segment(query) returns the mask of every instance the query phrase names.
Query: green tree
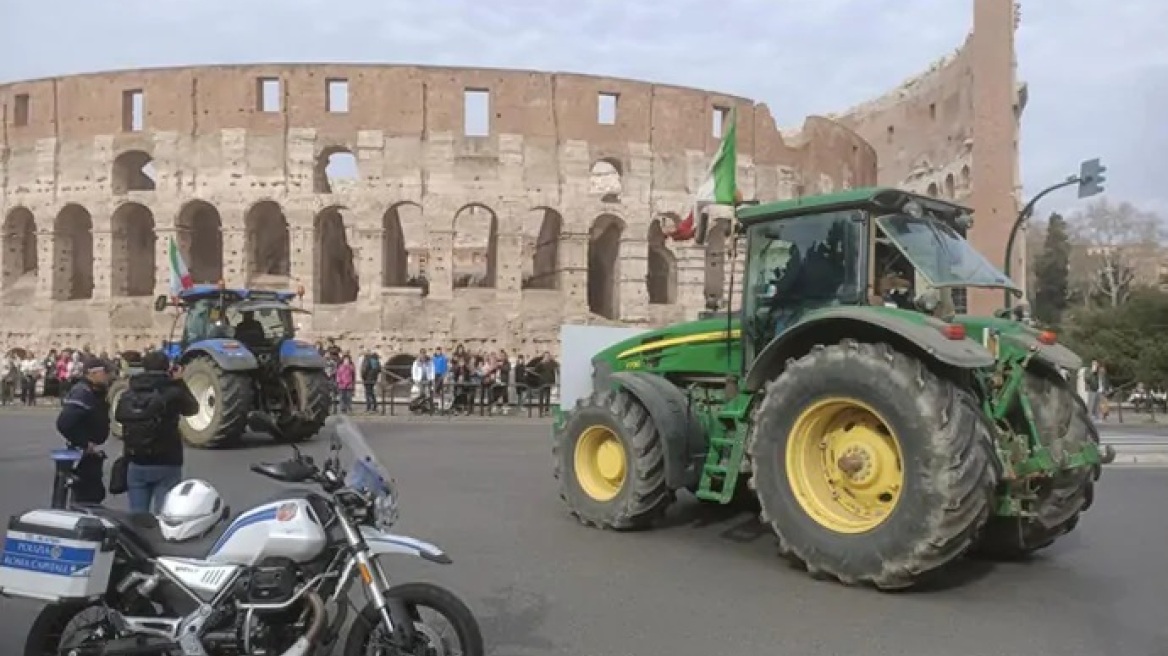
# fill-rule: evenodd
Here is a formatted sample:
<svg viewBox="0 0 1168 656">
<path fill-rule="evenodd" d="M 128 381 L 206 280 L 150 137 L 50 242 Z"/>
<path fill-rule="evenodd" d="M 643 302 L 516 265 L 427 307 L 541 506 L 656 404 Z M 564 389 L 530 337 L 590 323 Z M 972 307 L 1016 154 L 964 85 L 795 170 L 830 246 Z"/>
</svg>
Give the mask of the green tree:
<svg viewBox="0 0 1168 656">
<path fill-rule="evenodd" d="M 1035 289 L 1033 310 L 1035 318 L 1047 325 L 1058 325 L 1068 304 L 1069 294 L 1069 271 L 1071 246 L 1066 221 L 1061 215 L 1056 213 L 1051 215 L 1047 225 L 1043 248 L 1035 264 Z"/>
<path fill-rule="evenodd" d="M 1078 353 L 1088 362 L 1094 358 L 1107 365 L 1110 378 L 1117 387 L 1141 382 L 1150 385 L 1168 385 L 1168 342 L 1163 338 L 1168 326 L 1168 294 L 1153 288 L 1137 288 L 1132 290 L 1125 303 L 1117 307 L 1081 308 L 1068 317 L 1061 340 Z"/>
</svg>

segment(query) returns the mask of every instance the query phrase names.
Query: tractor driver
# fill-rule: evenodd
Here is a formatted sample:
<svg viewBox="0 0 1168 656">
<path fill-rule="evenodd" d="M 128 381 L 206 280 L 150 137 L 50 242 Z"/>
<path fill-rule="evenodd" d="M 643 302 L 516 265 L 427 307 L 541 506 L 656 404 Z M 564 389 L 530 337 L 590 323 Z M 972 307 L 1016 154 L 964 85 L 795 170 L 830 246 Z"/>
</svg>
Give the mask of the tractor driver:
<svg viewBox="0 0 1168 656">
<path fill-rule="evenodd" d="M 826 242 L 812 241 L 804 256 L 796 242 L 791 245 L 789 259 L 785 268 L 774 272 L 776 292 L 772 309 L 772 319 L 774 323 L 774 335 L 778 335 L 797 322 L 807 310 L 831 305 L 836 299 L 841 285 L 847 276 L 843 262 L 843 226 L 837 223 L 830 227 Z"/>
<path fill-rule="evenodd" d="M 263 326 L 255 318 L 254 311 L 245 311 L 241 313 L 241 319 L 234 329 L 234 337 L 245 344 L 250 345 L 261 344 L 266 340 L 266 336 Z"/>
</svg>

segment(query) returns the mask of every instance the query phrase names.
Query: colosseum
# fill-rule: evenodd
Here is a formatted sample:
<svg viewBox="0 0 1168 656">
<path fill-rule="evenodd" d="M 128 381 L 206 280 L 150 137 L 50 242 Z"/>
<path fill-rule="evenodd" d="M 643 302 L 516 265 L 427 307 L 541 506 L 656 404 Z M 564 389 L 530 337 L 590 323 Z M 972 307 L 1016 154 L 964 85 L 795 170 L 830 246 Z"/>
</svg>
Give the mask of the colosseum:
<svg viewBox="0 0 1168 656">
<path fill-rule="evenodd" d="M 0 143 L 0 213 L 3 217 L 0 341 L 41 350 L 62 344 L 114 350 L 135 347 L 170 335 L 174 315 L 151 311 L 152 298 L 169 288 L 168 243 L 173 236 L 196 282 L 299 290 L 306 314 L 299 328 L 308 339 L 330 336 L 345 344 L 401 353 L 442 343 L 556 351 L 561 323 L 656 325 L 691 317 L 713 300 L 725 304 L 730 259 L 722 239 L 703 246 L 668 241 L 663 234 L 686 210 L 732 108 L 738 113 L 739 183 L 744 197 L 768 200 L 886 182 L 971 202 L 979 217 L 971 239 L 997 260 L 1017 201 L 1017 123 L 1024 94 L 1015 86 L 1013 52 L 1014 6 L 1002 0 L 976 0 L 974 31 L 960 50 L 889 95 L 834 117 L 808 117 L 799 131 L 781 132 L 766 105 L 714 92 L 578 74 L 377 65 L 242 65 L 97 73 L 0 85 L 4 129 Z"/>
</svg>

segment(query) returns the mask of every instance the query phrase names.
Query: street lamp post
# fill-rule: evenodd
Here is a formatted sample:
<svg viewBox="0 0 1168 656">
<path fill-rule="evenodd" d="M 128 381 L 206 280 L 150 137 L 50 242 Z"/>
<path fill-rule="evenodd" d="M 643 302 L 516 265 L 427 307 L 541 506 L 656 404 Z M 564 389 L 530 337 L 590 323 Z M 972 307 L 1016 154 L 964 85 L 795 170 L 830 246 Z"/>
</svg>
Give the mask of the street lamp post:
<svg viewBox="0 0 1168 656">
<path fill-rule="evenodd" d="M 1107 168 L 1101 165 L 1100 159 L 1096 158 L 1082 162 L 1079 174 L 1070 176 L 1064 181 L 1046 188 L 1033 197 L 1020 211 L 1012 227 L 1006 246 L 1004 266 L 1004 272 L 1008 278 L 1011 274 L 1011 266 L 1014 247 L 1017 236 L 1021 228 L 1031 216 L 1038 201 L 1047 195 L 1057 190 L 1073 185 L 1079 185 L 1078 198 L 1086 198 L 1099 194 L 1104 190 L 1102 184 L 1106 179 L 1103 174 Z M 1004 293 L 1004 304 L 1007 310 L 1010 306 L 1010 294 L 1007 289 Z"/>
</svg>

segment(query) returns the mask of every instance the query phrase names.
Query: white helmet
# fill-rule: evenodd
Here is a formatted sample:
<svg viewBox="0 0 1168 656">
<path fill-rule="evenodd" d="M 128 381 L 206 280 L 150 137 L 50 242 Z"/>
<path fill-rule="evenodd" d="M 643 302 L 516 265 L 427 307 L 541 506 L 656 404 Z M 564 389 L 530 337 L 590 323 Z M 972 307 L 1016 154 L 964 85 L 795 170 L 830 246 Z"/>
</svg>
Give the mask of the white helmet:
<svg viewBox="0 0 1168 656">
<path fill-rule="evenodd" d="M 217 490 L 206 481 L 199 479 L 189 479 L 181 482 L 168 492 L 158 515 L 160 532 L 167 541 L 183 541 L 199 538 L 211 531 L 216 525 L 226 517 L 227 511 Z"/>
</svg>

